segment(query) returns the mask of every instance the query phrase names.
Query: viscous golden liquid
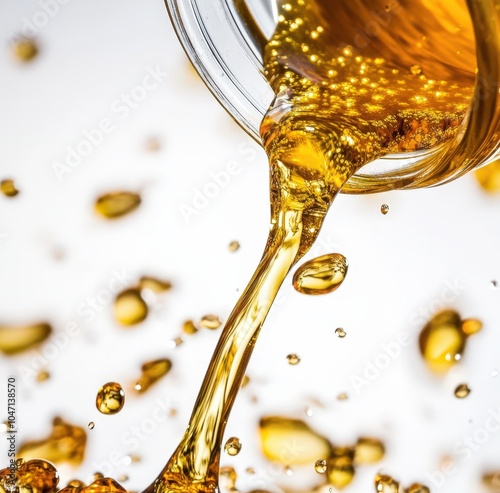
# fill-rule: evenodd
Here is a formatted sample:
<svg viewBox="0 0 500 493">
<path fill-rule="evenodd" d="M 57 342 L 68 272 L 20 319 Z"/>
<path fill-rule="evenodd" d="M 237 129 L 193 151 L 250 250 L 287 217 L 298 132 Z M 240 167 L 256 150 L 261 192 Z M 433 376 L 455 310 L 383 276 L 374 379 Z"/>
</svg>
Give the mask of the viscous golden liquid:
<svg viewBox="0 0 500 493">
<path fill-rule="evenodd" d="M 263 257 L 252 278 L 226 323 L 203 383 L 184 437 L 161 473 L 143 493 L 206 493 L 218 491 L 219 462 L 225 426 L 261 327 L 283 280 L 292 267 L 312 247 L 331 203 L 346 181 L 363 165 L 383 155 L 430 148 L 457 135 L 472 97 L 476 66 L 473 33 L 465 2 L 460 0 L 376 1 L 291 0 L 279 3 L 279 19 L 275 34 L 269 42 L 264 53 L 266 75 L 277 96 L 262 124 L 261 133 L 270 164 L 271 229 Z M 347 454 L 327 463 L 327 476 L 337 475 L 335 481 L 343 484 L 353 479 L 352 457 Z M 91 493 L 104 493 L 109 490 L 96 484 Z M 311 459 L 326 460 L 320 456 Z"/>
</svg>

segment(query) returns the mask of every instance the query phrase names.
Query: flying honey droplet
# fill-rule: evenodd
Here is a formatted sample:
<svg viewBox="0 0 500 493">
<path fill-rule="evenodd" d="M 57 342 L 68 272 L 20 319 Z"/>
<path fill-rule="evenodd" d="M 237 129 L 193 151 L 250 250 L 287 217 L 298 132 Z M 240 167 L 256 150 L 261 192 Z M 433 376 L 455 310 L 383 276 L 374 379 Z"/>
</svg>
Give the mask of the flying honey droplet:
<svg viewBox="0 0 500 493">
<path fill-rule="evenodd" d="M 87 437 L 84 429 L 66 422 L 61 417 L 57 417 L 53 420 L 51 433 L 46 439 L 30 441 L 21 444 L 18 451 L 18 456 L 26 460 L 35 459 L 43 459 L 55 464 L 68 463 L 74 466 L 78 466 L 83 462 L 85 451 Z"/>
<path fill-rule="evenodd" d="M 203 328 L 214 330 L 218 329 L 222 324 L 221 320 L 218 316 L 211 314 L 209 314 L 202 317 L 198 325 Z"/>
<path fill-rule="evenodd" d="M 25 63 L 30 62 L 35 59 L 39 52 L 38 47 L 34 39 L 28 38 L 21 38 L 14 41 L 13 44 L 13 53 L 16 58 L 20 61 Z"/>
<path fill-rule="evenodd" d="M 482 477 L 482 482 L 492 493 L 496 493 L 500 492 L 500 471 L 494 471 L 496 472 L 491 472 L 485 473 Z"/>
<path fill-rule="evenodd" d="M 93 430 L 95 427 L 95 423 L 91 421 L 91 422 L 88 423 L 88 428 L 89 430 Z"/>
<path fill-rule="evenodd" d="M 0 352 L 1 352 L 7 355 L 12 355 L 24 352 L 32 348 L 46 340 L 52 334 L 52 327 L 46 323 L 39 323 L 37 324 L 18 326 L 0 326 Z"/>
<path fill-rule="evenodd" d="M 17 189 L 13 180 L 11 179 L 5 179 L 0 182 L 0 192 L 5 196 L 11 198 L 16 196 L 19 194 L 19 190 Z"/>
<path fill-rule="evenodd" d="M 405 490 L 405 493 L 430 493 L 430 489 L 426 486 L 422 484 L 418 483 L 415 483 L 411 485 Z"/>
<path fill-rule="evenodd" d="M 128 214 L 138 208 L 141 202 L 141 197 L 137 193 L 122 191 L 117 191 L 104 194 L 98 197 L 95 203 L 95 211 L 104 218 L 111 219 L 115 219 Z"/>
<path fill-rule="evenodd" d="M 304 421 L 285 417 L 271 416 L 260 419 L 259 432 L 263 454 L 267 459 L 285 465 L 309 465 L 309 467 L 317 461 L 319 457 L 329 457 L 332 449 L 329 441 L 324 437 L 309 427 Z M 289 449 L 291 443 L 296 444 L 298 450 L 300 450 L 300 454 L 295 454 L 291 456 Z"/>
<path fill-rule="evenodd" d="M 385 455 L 385 447 L 383 443 L 378 439 L 365 437 L 360 437 L 357 441 L 355 448 L 354 457 L 354 462 L 358 464 L 373 464 L 383 459 Z"/>
<path fill-rule="evenodd" d="M 46 381 L 50 379 L 50 374 L 49 372 L 45 370 L 42 370 L 37 373 L 36 380 L 41 383 Z"/>
<path fill-rule="evenodd" d="M 231 252 L 235 252 L 239 250 L 240 248 L 240 243 L 237 241 L 231 241 L 228 246 L 229 251 Z"/>
<path fill-rule="evenodd" d="M 125 394 L 120 384 L 113 382 L 109 382 L 99 389 L 96 399 L 96 408 L 103 414 L 110 415 L 115 414 L 121 411 L 125 403 Z"/>
<path fill-rule="evenodd" d="M 389 206 L 386 204 L 382 204 L 380 210 L 383 215 L 386 215 L 389 211 Z"/>
<path fill-rule="evenodd" d="M 500 192 L 500 159 L 493 162 L 474 171 L 474 173 L 477 180 L 479 184 L 483 190 L 489 193 L 495 193 Z"/>
<path fill-rule="evenodd" d="M 338 289 L 344 280 L 348 269 L 348 261 L 343 255 L 336 253 L 321 256 L 306 262 L 298 268 L 293 277 L 293 285 L 296 290 L 301 293 L 311 295 L 317 295 L 330 293 Z"/>
<path fill-rule="evenodd" d="M 468 336 L 475 334 L 481 331 L 483 327 L 483 325 L 481 321 L 477 319 L 466 319 L 462 321 L 462 331 Z"/>
<path fill-rule="evenodd" d="M 346 333 L 344 329 L 340 327 L 336 329 L 335 332 L 339 338 L 344 338 L 346 335 Z"/>
<path fill-rule="evenodd" d="M 470 394 L 471 390 L 468 386 L 467 384 L 459 384 L 456 388 L 454 393 L 457 398 L 461 399 L 465 398 Z"/>
<path fill-rule="evenodd" d="M 321 459 L 316 461 L 314 467 L 315 471 L 319 474 L 324 474 L 327 470 L 327 462 L 325 459 Z"/>
<path fill-rule="evenodd" d="M 238 455 L 242 447 L 242 445 L 240 441 L 237 437 L 232 437 L 227 440 L 225 444 L 224 449 L 227 454 L 231 456 L 235 456 Z"/>
<path fill-rule="evenodd" d="M 185 333 L 189 335 L 192 335 L 198 332 L 198 329 L 192 320 L 188 320 L 183 323 L 182 330 Z"/>
<path fill-rule="evenodd" d="M 130 326 L 135 325 L 145 320 L 148 314 L 148 307 L 141 295 L 140 290 L 133 288 L 129 288 L 119 293 L 115 300 L 113 309 L 115 320 L 120 324 L 124 326 Z"/>
<path fill-rule="evenodd" d="M 375 484 L 376 492 L 381 493 L 399 493 L 400 484 L 389 475 L 384 475 L 378 474 L 374 479 Z"/>
<path fill-rule="evenodd" d="M 160 293 L 165 292 L 171 289 L 172 285 L 170 281 L 161 280 L 157 278 L 149 276 L 142 276 L 139 281 L 139 290 L 147 289 L 156 293 Z"/>
<path fill-rule="evenodd" d="M 171 360 L 164 358 L 147 362 L 143 364 L 141 368 L 142 372 L 141 376 L 136 383 L 135 388 L 138 392 L 142 393 L 146 391 L 156 382 L 164 376 L 169 372 L 172 366 Z"/>
<path fill-rule="evenodd" d="M 331 457 L 327 461 L 327 471 L 328 483 L 338 489 L 343 489 L 353 481 L 355 475 L 355 471 L 353 463 L 354 450 L 348 447 L 338 448 L 334 449 Z"/>
<path fill-rule="evenodd" d="M 300 357 L 296 354 L 290 354 L 286 356 L 288 363 L 288 364 L 293 366 L 297 365 L 301 361 Z"/>
</svg>

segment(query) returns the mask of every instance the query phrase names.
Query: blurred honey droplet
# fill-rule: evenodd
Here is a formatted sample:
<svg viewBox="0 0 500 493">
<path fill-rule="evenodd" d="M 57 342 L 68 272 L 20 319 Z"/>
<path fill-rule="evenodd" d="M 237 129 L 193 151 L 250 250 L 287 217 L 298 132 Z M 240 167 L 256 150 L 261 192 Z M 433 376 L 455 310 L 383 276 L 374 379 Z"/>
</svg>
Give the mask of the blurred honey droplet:
<svg viewBox="0 0 500 493">
<path fill-rule="evenodd" d="M 481 331 L 483 327 L 483 323 L 480 320 L 476 319 L 466 319 L 462 321 L 462 331 L 468 336 L 475 334 Z"/>
<path fill-rule="evenodd" d="M 50 493 L 54 491 L 59 481 L 59 476 L 57 471 L 53 465 L 45 460 L 30 460 L 26 462 L 22 461 L 16 461 L 16 469 L 14 473 L 14 486 L 12 482 L 11 470 L 7 468 L 0 470 L 0 491 L 15 493 Z"/>
<path fill-rule="evenodd" d="M 113 382 L 108 382 L 99 389 L 96 399 L 96 407 L 102 414 L 111 415 L 115 414 L 121 411 L 125 403 L 125 394 L 120 384 Z"/>
<path fill-rule="evenodd" d="M 246 387 L 249 383 L 250 382 L 250 378 L 249 376 L 245 374 L 242 380 L 241 386 L 242 388 Z"/>
<path fill-rule="evenodd" d="M 377 474 L 374 481 L 375 483 L 376 492 L 381 493 L 399 493 L 400 486 L 398 482 L 388 475 Z"/>
<path fill-rule="evenodd" d="M 500 471 L 496 471 L 492 472 L 488 472 L 482 475 L 482 482 L 491 492 L 496 493 L 500 492 Z"/>
<path fill-rule="evenodd" d="M 221 467 L 219 473 L 220 477 L 224 478 L 226 482 L 225 486 L 228 491 L 234 491 L 236 487 L 237 475 L 236 471 L 233 467 L 229 466 L 223 466 L 225 467 Z"/>
<path fill-rule="evenodd" d="M 18 451 L 18 456 L 26 460 L 37 459 L 43 459 L 55 464 L 68 463 L 74 466 L 78 466 L 83 462 L 87 438 L 86 432 L 83 428 L 71 424 L 58 417 L 53 419 L 51 434 L 46 439 L 29 441 L 21 444 Z"/>
<path fill-rule="evenodd" d="M 239 250 L 240 248 L 240 244 L 239 242 L 234 240 L 229 243 L 228 248 L 230 252 L 235 252 Z"/>
<path fill-rule="evenodd" d="M 160 293 L 165 292 L 171 289 L 172 285 L 170 281 L 163 280 L 150 276 L 142 276 L 139 281 L 139 290 L 147 289 L 152 291 L 155 293 Z"/>
<path fill-rule="evenodd" d="M 43 342 L 52 334 L 52 327 L 47 323 L 37 323 L 37 324 L 18 326 L 6 326 L 0 325 L 0 351 L 7 355 L 14 355 L 26 351 Z"/>
<path fill-rule="evenodd" d="M 46 381 L 50 379 L 50 374 L 49 372 L 45 370 L 42 370 L 37 373 L 36 380 L 41 383 Z"/>
<path fill-rule="evenodd" d="M 133 288 L 128 288 L 118 294 L 115 300 L 113 309 L 115 320 L 120 324 L 124 326 L 130 326 L 135 325 L 145 320 L 148 314 L 148 307 L 141 295 L 140 290 Z"/>
<path fill-rule="evenodd" d="M 174 349 L 178 347 L 184 343 L 184 341 L 181 337 L 177 337 L 173 339 L 172 339 L 167 342 L 167 347 L 170 349 Z"/>
<path fill-rule="evenodd" d="M 422 484 L 418 483 L 415 483 L 411 485 L 405 490 L 405 493 L 430 493 L 430 489 L 426 486 Z"/>
<path fill-rule="evenodd" d="M 145 150 L 152 153 L 154 152 L 158 152 L 161 148 L 161 141 L 158 137 L 154 136 L 150 136 L 152 137 L 147 138 L 144 145 Z"/>
<path fill-rule="evenodd" d="M 360 464 L 372 464 L 378 462 L 384 458 L 385 454 L 385 447 L 381 440 L 374 438 L 364 437 L 360 437 L 357 441 L 355 448 L 354 459 L 355 463 Z"/>
<path fill-rule="evenodd" d="M 382 204 L 380 210 L 383 215 L 386 215 L 389 211 L 389 206 L 386 204 Z"/>
<path fill-rule="evenodd" d="M 182 330 L 185 333 L 189 335 L 192 335 L 198 332 L 198 329 L 192 320 L 188 320 L 183 323 Z"/>
<path fill-rule="evenodd" d="M 293 286 L 298 292 L 309 295 L 318 295 L 330 293 L 338 289 L 343 282 L 347 273 L 348 267 L 347 259 L 343 255 L 336 253 L 321 256 L 306 262 L 299 267 L 294 274 L 293 279 Z"/>
<path fill-rule="evenodd" d="M 259 432 L 263 454 L 268 459 L 288 466 L 295 465 L 310 465 L 315 463 L 319 457 L 329 457 L 331 452 L 331 445 L 327 439 L 309 427 L 304 421 L 290 418 L 275 416 L 271 416 L 260 419 Z M 300 454 L 294 454 L 292 458 L 289 452 L 290 443 L 296 444 L 298 450 L 300 450 Z"/>
<path fill-rule="evenodd" d="M 459 384 L 456 388 L 454 392 L 455 396 L 460 399 L 466 398 L 470 393 L 471 391 L 467 384 Z"/>
<path fill-rule="evenodd" d="M 238 455 L 242 447 L 242 445 L 240 441 L 237 437 L 230 437 L 226 442 L 224 446 L 224 449 L 227 454 L 231 456 L 235 456 Z"/>
<path fill-rule="evenodd" d="M 118 218 L 130 213 L 139 207 L 141 200 L 140 194 L 124 191 L 117 191 L 104 194 L 98 197 L 95 203 L 95 209 L 98 214 L 105 218 L 110 219 Z"/>
<path fill-rule="evenodd" d="M 95 427 L 95 423 L 92 421 L 88 423 L 88 428 L 89 430 L 93 430 Z"/>
<path fill-rule="evenodd" d="M 320 459 L 315 462 L 314 467 L 315 471 L 319 474 L 324 474 L 327 470 L 327 461 L 324 459 Z"/>
<path fill-rule="evenodd" d="M 24 63 L 30 62 L 35 59 L 39 52 L 38 46 L 34 39 L 30 38 L 19 38 L 13 42 L 13 53 L 16 59 Z"/>
<path fill-rule="evenodd" d="M 220 319 L 217 315 L 209 314 L 202 317 L 198 325 L 203 328 L 214 330 L 218 329 L 222 324 L 221 320 Z"/>
<path fill-rule="evenodd" d="M 346 332 L 345 331 L 342 327 L 338 327 L 335 331 L 335 332 L 339 338 L 344 338 L 346 336 Z"/>
<path fill-rule="evenodd" d="M 287 359 L 289 365 L 295 366 L 296 365 L 301 361 L 300 357 L 296 354 L 292 353 L 292 354 L 287 355 L 286 359 Z"/>
<path fill-rule="evenodd" d="M 14 181 L 11 179 L 5 179 L 0 182 L 0 192 L 5 196 L 11 198 L 17 196 L 19 193 L 19 191 L 15 185 Z"/>
<path fill-rule="evenodd" d="M 500 159 L 493 162 L 474 171 L 475 175 L 478 182 L 482 189 L 489 193 L 495 193 L 500 192 Z"/>
<path fill-rule="evenodd" d="M 137 381 L 135 388 L 138 392 L 142 393 L 146 391 L 155 383 L 168 373 L 172 369 L 172 364 L 171 360 L 164 358 L 144 363 L 141 368 L 142 374 L 140 378 Z"/>
<path fill-rule="evenodd" d="M 341 401 L 348 400 L 349 397 L 347 393 L 343 392 L 342 392 L 337 395 L 337 400 Z"/>
<path fill-rule="evenodd" d="M 353 463 L 354 451 L 351 447 L 339 447 L 334 449 L 330 457 L 327 461 L 327 471 L 328 483 L 338 489 L 343 489 L 353 481 L 355 475 L 355 471 Z"/>
</svg>

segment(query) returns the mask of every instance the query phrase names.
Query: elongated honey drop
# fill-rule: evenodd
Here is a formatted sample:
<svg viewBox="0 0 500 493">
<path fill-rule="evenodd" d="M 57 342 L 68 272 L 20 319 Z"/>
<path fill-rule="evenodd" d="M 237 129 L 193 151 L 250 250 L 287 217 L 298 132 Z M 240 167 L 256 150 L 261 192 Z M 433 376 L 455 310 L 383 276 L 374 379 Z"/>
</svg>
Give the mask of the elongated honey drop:
<svg viewBox="0 0 500 493">
<path fill-rule="evenodd" d="M 457 398 L 462 399 L 466 398 L 469 394 L 470 394 L 471 390 L 467 384 L 459 384 L 456 388 L 454 393 Z"/>
<path fill-rule="evenodd" d="M 198 325 L 203 328 L 214 330 L 218 329 L 222 324 L 222 322 L 218 316 L 216 315 L 210 314 L 206 314 L 208 315 L 203 316 L 200 321 Z"/>
<path fill-rule="evenodd" d="M 143 364 L 141 368 L 142 374 L 135 384 L 135 388 L 138 392 L 142 393 L 146 391 L 156 382 L 168 373 L 172 366 L 172 362 L 168 359 L 164 358 L 147 362 Z"/>
<path fill-rule="evenodd" d="M 490 193 L 495 193 L 500 192 L 500 159 L 493 162 L 476 170 L 474 173 L 477 180 L 482 189 Z"/>
<path fill-rule="evenodd" d="M 87 436 L 84 428 L 70 424 L 59 417 L 53 419 L 51 434 L 46 438 L 42 440 L 29 441 L 21 444 L 18 452 L 18 456 L 26 460 L 35 459 L 43 459 L 55 464 L 67 463 L 76 466 L 80 465 L 84 459 Z"/>
<path fill-rule="evenodd" d="M 379 439 L 363 437 L 358 439 L 355 448 L 354 460 L 356 464 L 372 464 L 378 462 L 384 458 L 385 452 L 385 447 L 383 443 Z"/>
<path fill-rule="evenodd" d="M 52 332 L 52 327 L 46 323 L 39 323 L 37 324 L 18 326 L 12 326 L 0 325 L 0 351 L 5 354 L 10 355 L 21 353 L 34 347 L 47 339 Z"/>
<path fill-rule="evenodd" d="M 26 462 L 22 461 L 17 461 L 16 468 L 14 471 L 14 485 L 12 482 L 11 470 L 7 468 L 0 470 L 0 493 L 52 493 L 58 484 L 59 480 L 59 476 L 54 466 L 48 462 L 41 460 L 31 460 Z"/>
<path fill-rule="evenodd" d="M 400 484 L 389 475 L 384 475 L 378 474 L 375 478 L 374 483 L 375 481 L 375 491 L 378 493 L 399 493 Z"/>
<path fill-rule="evenodd" d="M 172 288 L 172 283 L 169 281 L 159 279 L 154 277 L 148 276 L 142 276 L 139 281 L 139 287 L 142 291 L 142 289 L 148 289 L 156 293 L 166 292 Z"/>
<path fill-rule="evenodd" d="M 422 484 L 418 483 L 415 483 L 411 485 L 406 489 L 405 488 L 405 493 L 431 493 L 429 488 L 426 486 Z"/>
<path fill-rule="evenodd" d="M 111 219 L 118 218 L 130 213 L 139 207 L 141 200 L 140 194 L 124 191 L 117 191 L 104 194 L 98 197 L 95 203 L 95 211 L 104 218 Z"/>
<path fill-rule="evenodd" d="M 118 323 L 124 326 L 133 326 L 145 320 L 148 314 L 148 306 L 142 297 L 139 289 L 133 288 L 129 288 L 119 293 L 116 298 L 113 306 L 114 316 Z"/>
<path fill-rule="evenodd" d="M 0 192 L 7 197 L 11 198 L 17 196 L 19 193 L 19 191 L 15 185 L 14 181 L 11 179 L 5 179 L 1 181 L 0 182 Z"/>
<path fill-rule="evenodd" d="M 469 336 L 477 333 L 481 331 L 483 326 L 482 322 L 480 320 L 476 319 L 466 319 L 462 321 L 462 331 L 463 331 L 465 335 Z"/>
<path fill-rule="evenodd" d="M 293 285 L 296 290 L 301 293 L 311 295 L 317 295 L 330 293 L 337 289 L 343 282 L 347 273 L 348 265 L 347 259 L 343 255 L 336 253 L 321 256 L 306 262 L 298 268 L 293 277 Z"/>
<path fill-rule="evenodd" d="M 97 393 L 96 404 L 97 409 L 103 414 L 112 415 L 121 411 L 125 403 L 125 394 L 120 384 L 113 382 L 109 382 L 102 386 Z"/>
<path fill-rule="evenodd" d="M 259 431 L 263 453 L 271 461 L 279 462 L 284 465 L 314 465 L 318 458 L 325 457 L 329 457 L 331 452 L 331 446 L 328 440 L 313 430 L 303 421 L 295 419 L 282 417 L 273 416 L 262 418 L 260 422 Z M 290 443 L 296 444 L 297 448 L 297 453 L 290 453 Z"/>
</svg>

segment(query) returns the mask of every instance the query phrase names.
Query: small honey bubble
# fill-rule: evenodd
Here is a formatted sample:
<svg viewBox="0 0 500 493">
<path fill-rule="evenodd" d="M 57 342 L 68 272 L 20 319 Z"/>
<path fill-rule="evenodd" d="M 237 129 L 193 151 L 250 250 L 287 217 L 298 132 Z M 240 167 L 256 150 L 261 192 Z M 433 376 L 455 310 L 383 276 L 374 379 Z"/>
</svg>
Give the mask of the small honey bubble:
<svg viewBox="0 0 500 493">
<path fill-rule="evenodd" d="M 391 476 L 378 474 L 375 478 L 374 483 L 375 481 L 375 488 L 378 493 L 399 493 L 399 489 L 400 487 L 399 482 L 395 481 Z"/>
<path fill-rule="evenodd" d="M 129 288 L 119 293 L 115 300 L 113 309 L 115 320 L 120 324 L 124 326 L 130 326 L 135 325 L 145 320 L 148 314 L 148 306 L 142 297 L 139 289 L 133 288 Z"/>
<path fill-rule="evenodd" d="M 454 392 L 455 396 L 460 399 L 466 398 L 470 393 L 471 391 L 467 384 L 459 384 L 456 388 Z"/>
<path fill-rule="evenodd" d="M 237 241 L 231 241 L 228 246 L 228 250 L 231 252 L 235 252 L 239 250 L 240 248 L 240 243 Z"/>
<path fill-rule="evenodd" d="M 37 44 L 34 39 L 28 38 L 21 38 L 13 41 L 13 53 L 16 58 L 20 61 L 25 63 L 30 62 L 35 59 L 39 52 Z"/>
<path fill-rule="evenodd" d="M 316 461 L 314 467 L 315 471 L 319 474 L 324 474 L 327 470 L 327 462 L 325 459 L 321 459 Z"/>
<path fill-rule="evenodd" d="M 225 444 L 224 449 L 227 454 L 231 456 L 235 456 L 238 455 L 242 447 L 242 445 L 240 441 L 237 437 L 232 437 L 227 440 Z"/>
<path fill-rule="evenodd" d="M 5 196 L 11 198 L 16 196 L 19 194 L 19 190 L 17 189 L 13 180 L 11 179 L 5 179 L 0 182 L 0 192 Z"/>
<path fill-rule="evenodd" d="M 201 327 L 212 330 L 216 330 L 217 329 L 222 325 L 222 323 L 219 317 L 215 315 L 211 314 L 202 317 L 198 325 Z"/>
<path fill-rule="evenodd" d="M 293 277 L 293 285 L 296 290 L 301 293 L 311 295 L 317 295 L 330 293 L 338 289 L 343 282 L 347 273 L 348 267 L 347 259 L 343 255 L 336 253 L 321 256 L 306 262 L 298 268 Z"/>
<path fill-rule="evenodd" d="M 125 403 L 125 394 L 120 384 L 113 382 L 109 382 L 99 389 L 96 399 L 96 407 L 102 414 L 111 415 L 115 414 L 121 411 Z"/>
<path fill-rule="evenodd" d="M 335 332 L 339 338 L 344 338 L 346 335 L 346 333 L 344 329 L 340 327 L 336 329 Z"/>
<path fill-rule="evenodd" d="M 380 208 L 381 213 L 384 215 L 386 215 L 389 211 L 389 206 L 386 204 L 382 204 Z"/>
<path fill-rule="evenodd" d="M 286 356 L 288 363 L 288 364 L 293 366 L 298 364 L 301 361 L 299 356 L 296 354 L 290 354 Z"/>
<path fill-rule="evenodd" d="M 104 218 L 111 219 L 115 219 L 130 213 L 139 207 L 142 198 L 137 193 L 122 191 L 117 191 L 104 194 L 98 197 L 95 203 L 95 211 Z"/>
</svg>

